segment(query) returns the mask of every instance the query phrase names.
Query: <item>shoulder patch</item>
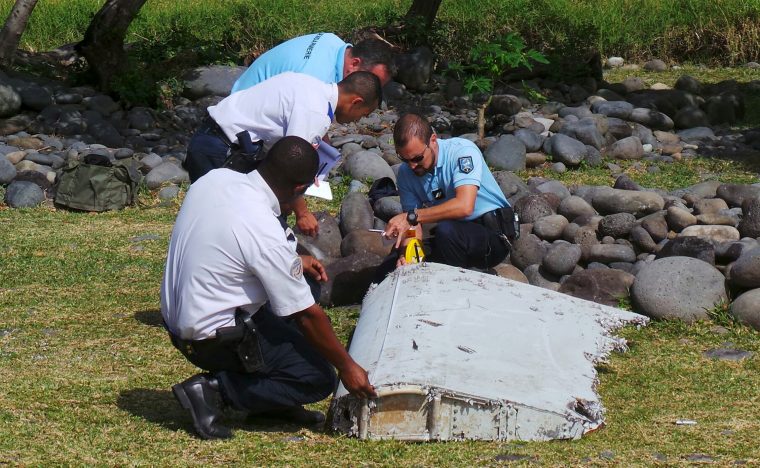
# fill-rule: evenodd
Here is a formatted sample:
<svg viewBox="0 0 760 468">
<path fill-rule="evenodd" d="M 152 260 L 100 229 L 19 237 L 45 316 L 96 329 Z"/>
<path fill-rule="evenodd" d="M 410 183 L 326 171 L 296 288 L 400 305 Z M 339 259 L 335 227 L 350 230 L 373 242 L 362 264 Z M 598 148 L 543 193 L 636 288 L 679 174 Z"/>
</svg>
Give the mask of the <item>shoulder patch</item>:
<svg viewBox="0 0 760 468">
<path fill-rule="evenodd" d="M 297 256 L 294 260 L 290 268 L 290 275 L 299 280 L 303 277 L 303 266 L 302 259 Z"/>
<path fill-rule="evenodd" d="M 473 160 L 471 156 L 466 156 L 458 158 L 458 165 L 460 172 L 468 174 L 474 169 L 474 165 Z"/>
</svg>

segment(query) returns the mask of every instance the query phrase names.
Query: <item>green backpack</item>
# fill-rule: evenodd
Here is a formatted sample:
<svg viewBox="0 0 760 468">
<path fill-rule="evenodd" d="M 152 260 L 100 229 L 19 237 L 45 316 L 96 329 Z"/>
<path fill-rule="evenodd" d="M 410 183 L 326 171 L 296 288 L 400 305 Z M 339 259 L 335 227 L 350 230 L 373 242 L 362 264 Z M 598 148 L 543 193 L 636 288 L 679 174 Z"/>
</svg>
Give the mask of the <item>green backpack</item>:
<svg viewBox="0 0 760 468">
<path fill-rule="evenodd" d="M 133 158 L 111 162 L 108 157 L 96 154 L 89 154 L 80 161 L 71 161 L 64 168 L 58 180 L 54 204 L 59 207 L 77 210 L 97 212 L 122 209 L 126 206 L 134 204 L 138 185 L 141 179 L 141 175 L 137 168 L 137 163 Z"/>
</svg>

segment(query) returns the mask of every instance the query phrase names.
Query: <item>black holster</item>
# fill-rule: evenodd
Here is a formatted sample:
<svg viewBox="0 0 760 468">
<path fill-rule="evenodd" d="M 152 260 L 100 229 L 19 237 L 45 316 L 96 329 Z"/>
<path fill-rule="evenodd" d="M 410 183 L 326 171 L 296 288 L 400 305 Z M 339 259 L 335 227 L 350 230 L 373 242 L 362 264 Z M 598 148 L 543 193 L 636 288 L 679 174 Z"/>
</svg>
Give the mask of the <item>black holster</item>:
<svg viewBox="0 0 760 468">
<path fill-rule="evenodd" d="M 255 143 L 251 141 L 250 135 L 247 131 L 243 131 L 237 134 L 238 143 L 231 145 L 229 154 L 222 167 L 228 168 L 243 173 L 249 173 L 256 169 L 258 165 L 264 157 L 263 145 L 261 142 Z"/>
<path fill-rule="evenodd" d="M 510 205 L 505 207 L 485 213 L 481 218 L 482 224 L 487 228 L 499 234 L 502 239 L 509 245 L 518 238 L 520 234 L 519 218 Z"/>
</svg>

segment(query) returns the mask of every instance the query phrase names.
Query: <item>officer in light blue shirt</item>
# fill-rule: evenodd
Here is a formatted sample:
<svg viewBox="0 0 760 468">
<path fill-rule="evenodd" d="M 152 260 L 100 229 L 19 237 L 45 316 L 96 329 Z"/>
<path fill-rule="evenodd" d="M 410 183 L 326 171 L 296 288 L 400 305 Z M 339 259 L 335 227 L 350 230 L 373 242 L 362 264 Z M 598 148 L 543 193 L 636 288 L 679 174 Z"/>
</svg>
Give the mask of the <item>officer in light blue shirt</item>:
<svg viewBox="0 0 760 468">
<path fill-rule="evenodd" d="M 316 33 L 291 39 L 275 47 L 258 57 L 233 85 L 232 92 L 240 91 L 251 87 L 271 77 L 287 71 L 308 74 L 326 83 L 337 83 L 354 71 L 369 71 L 376 75 L 384 86 L 391 79 L 392 67 L 392 58 L 390 46 L 386 43 L 377 39 L 369 39 L 361 41 L 355 46 L 344 41 L 333 33 Z"/>
<path fill-rule="evenodd" d="M 486 164 L 480 151 L 474 143 L 461 138 L 439 139 L 426 119 L 418 114 L 406 114 L 399 119 L 394 129 L 394 141 L 399 158 L 406 163 L 399 169 L 398 186 L 401 204 L 405 212 L 390 218 L 383 235 L 397 238 L 397 248 L 402 244 L 407 230 L 421 223 L 437 223 L 432 242 L 432 251 L 427 254 L 429 260 L 461 267 L 490 268 L 502 262 L 509 251 L 509 240 L 514 237 L 514 215 L 507 200 Z M 399 256 L 396 266 L 404 263 L 403 256 Z"/>
</svg>

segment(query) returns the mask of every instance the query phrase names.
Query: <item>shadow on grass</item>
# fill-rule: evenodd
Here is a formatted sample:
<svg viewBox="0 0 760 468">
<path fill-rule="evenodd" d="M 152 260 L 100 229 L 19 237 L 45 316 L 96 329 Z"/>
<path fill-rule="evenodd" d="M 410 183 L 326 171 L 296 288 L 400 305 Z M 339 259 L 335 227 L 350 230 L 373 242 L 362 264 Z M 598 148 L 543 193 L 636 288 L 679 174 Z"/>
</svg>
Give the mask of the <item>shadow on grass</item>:
<svg viewBox="0 0 760 468">
<path fill-rule="evenodd" d="M 168 430 L 173 431 L 183 430 L 194 436 L 195 432 L 190 414 L 180 406 L 170 390 L 163 390 L 140 388 L 122 391 L 119 395 L 116 405 L 121 409 L 147 421 L 161 426 Z M 322 425 L 312 425 L 287 422 L 277 419 L 249 416 L 245 413 L 226 409 L 222 423 L 233 429 L 252 432 L 281 433 L 297 432 L 304 428 L 319 432 L 323 431 Z"/>
<path fill-rule="evenodd" d="M 163 327 L 163 320 L 160 312 L 157 308 L 152 310 L 148 310 L 140 311 L 135 312 L 134 317 L 137 321 L 141 323 L 149 326 L 158 327 Z"/>
</svg>

